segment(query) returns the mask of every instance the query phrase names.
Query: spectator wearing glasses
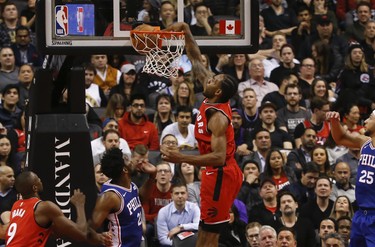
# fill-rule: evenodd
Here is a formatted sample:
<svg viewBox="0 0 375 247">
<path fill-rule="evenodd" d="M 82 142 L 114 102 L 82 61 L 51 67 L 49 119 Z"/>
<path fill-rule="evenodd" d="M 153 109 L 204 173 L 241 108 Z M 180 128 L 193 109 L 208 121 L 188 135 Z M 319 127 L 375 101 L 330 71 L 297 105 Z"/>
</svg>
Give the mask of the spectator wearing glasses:
<svg viewBox="0 0 375 247">
<path fill-rule="evenodd" d="M 138 94 L 134 94 L 131 98 L 131 108 L 130 112 L 126 112 L 123 117 L 119 121 L 119 130 L 120 136 L 128 142 L 130 149 L 132 149 L 138 144 L 143 144 L 147 146 L 151 150 L 159 150 L 159 142 L 158 133 L 157 129 L 153 123 L 148 121 L 146 114 L 145 116 L 146 108 L 146 100 L 144 95 Z"/>
<path fill-rule="evenodd" d="M 156 165 L 156 173 L 150 174 L 149 178 L 146 182 L 140 189 L 140 197 L 143 209 L 145 213 L 147 227 L 146 233 L 146 237 L 149 244 L 148 246 L 154 246 L 151 244 L 157 242 L 157 236 L 155 236 L 155 231 L 154 229 L 157 216 L 160 209 L 165 206 L 172 202 L 172 182 L 171 184 L 172 175 L 171 168 L 168 162 L 162 161 Z"/>
<path fill-rule="evenodd" d="M 246 227 L 246 236 L 248 244 L 249 247 L 259 247 L 259 231 L 262 225 L 257 222 L 250 222 Z"/>
<path fill-rule="evenodd" d="M 315 70 L 316 72 L 315 66 L 315 62 L 311 57 L 307 57 L 302 60 L 299 73 L 299 78 L 298 84 L 301 88 L 302 92 L 302 99 L 309 99 L 310 97 L 311 89 L 311 85 L 315 78 Z"/>
</svg>

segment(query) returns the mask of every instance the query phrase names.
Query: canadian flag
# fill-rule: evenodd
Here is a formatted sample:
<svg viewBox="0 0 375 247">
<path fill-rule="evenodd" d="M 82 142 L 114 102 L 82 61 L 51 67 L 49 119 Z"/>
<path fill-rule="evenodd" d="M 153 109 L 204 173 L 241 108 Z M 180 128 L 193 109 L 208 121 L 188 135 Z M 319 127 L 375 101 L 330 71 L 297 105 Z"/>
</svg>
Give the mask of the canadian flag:
<svg viewBox="0 0 375 247">
<path fill-rule="evenodd" d="M 237 34 L 241 34 L 241 21 L 239 20 L 220 20 L 219 23 L 220 30 L 219 31 L 220 34 L 232 35 Z"/>
</svg>

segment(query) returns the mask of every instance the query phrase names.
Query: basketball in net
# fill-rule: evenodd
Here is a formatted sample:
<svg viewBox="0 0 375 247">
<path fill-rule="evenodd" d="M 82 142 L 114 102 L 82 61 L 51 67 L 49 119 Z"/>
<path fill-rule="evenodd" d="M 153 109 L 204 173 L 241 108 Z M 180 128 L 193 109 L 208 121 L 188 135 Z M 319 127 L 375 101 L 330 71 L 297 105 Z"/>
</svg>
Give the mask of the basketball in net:
<svg viewBox="0 0 375 247">
<path fill-rule="evenodd" d="M 130 31 L 130 36 L 133 48 L 140 54 L 146 55 L 146 60 L 142 71 L 146 73 L 153 74 L 160 76 L 169 77 L 173 76 L 177 77 L 178 74 L 179 62 L 185 46 L 185 37 L 184 32 L 176 32 L 160 30 L 161 28 L 143 24 Z"/>
<path fill-rule="evenodd" d="M 152 32 L 160 30 L 160 27 L 148 25 L 146 24 L 141 24 L 132 30 L 130 35 L 133 48 L 140 54 L 144 54 L 148 52 L 152 49 L 156 47 L 162 45 L 157 43 L 157 34 L 152 34 Z M 133 31 L 140 31 L 136 34 L 134 34 Z"/>
</svg>

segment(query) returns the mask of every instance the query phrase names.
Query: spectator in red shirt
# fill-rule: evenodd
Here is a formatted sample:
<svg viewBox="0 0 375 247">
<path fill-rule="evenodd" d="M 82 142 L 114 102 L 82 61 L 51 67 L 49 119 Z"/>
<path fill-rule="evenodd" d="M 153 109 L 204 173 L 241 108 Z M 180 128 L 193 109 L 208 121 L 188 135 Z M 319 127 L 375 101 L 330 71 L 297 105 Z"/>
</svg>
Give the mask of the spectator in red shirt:
<svg viewBox="0 0 375 247">
<path fill-rule="evenodd" d="M 134 94 L 131 98 L 131 108 L 130 112 L 126 112 L 122 118 L 118 122 L 119 126 L 119 130 L 120 136 L 126 140 L 131 150 L 138 144 L 142 144 L 147 146 L 151 150 L 159 150 L 159 143 L 158 132 L 155 125 L 151 122 L 149 122 L 145 114 L 146 108 L 146 100 L 144 95 L 138 94 Z"/>
</svg>

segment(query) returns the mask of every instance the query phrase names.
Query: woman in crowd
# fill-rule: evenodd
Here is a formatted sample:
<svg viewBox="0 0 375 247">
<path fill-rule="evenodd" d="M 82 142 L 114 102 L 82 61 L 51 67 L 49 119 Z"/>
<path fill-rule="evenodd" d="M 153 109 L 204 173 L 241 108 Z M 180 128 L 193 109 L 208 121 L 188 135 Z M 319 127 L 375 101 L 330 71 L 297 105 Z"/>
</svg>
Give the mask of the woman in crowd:
<svg viewBox="0 0 375 247">
<path fill-rule="evenodd" d="M 357 133 L 363 135 L 364 135 L 365 131 L 365 127 L 359 124 L 360 118 L 360 112 L 359 107 L 355 104 L 351 104 L 345 109 L 344 113 L 344 117 L 343 122 L 345 127 L 352 133 Z"/>
<path fill-rule="evenodd" d="M 266 177 L 270 178 L 274 181 L 278 191 L 280 191 L 283 187 L 296 181 L 297 181 L 296 177 L 293 171 L 290 167 L 285 165 L 285 160 L 284 156 L 279 149 L 271 149 L 266 157 L 265 168 L 264 172 L 260 175 L 260 180 L 261 180 Z"/>
<path fill-rule="evenodd" d="M 322 40 L 318 40 L 312 44 L 311 51 L 312 49 L 312 56 L 315 62 L 315 66 L 316 68 L 315 72 L 315 76 L 319 76 L 321 78 L 325 80 L 329 83 L 336 81 L 342 67 L 342 62 L 343 64 L 342 58 L 339 52 L 332 49 L 332 48 L 327 42 Z"/>
<path fill-rule="evenodd" d="M 126 110 L 127 105 L 126 104 L 125 98 L 120 94 L 113 94 L 109 100 L 106 108 L 104 114 L 104 118 L 112 118 L 116 119 L 116 121 L 120 120 L 124 114 Z"/>
<path fill-rule="evenodd" d="M 331 172 L 329 160 L 327 151 L 324 146 L 318 145 L 311 151 L 311 161 L 315 162 L 318 166 L 320 171 L 321 176 L 323 174 L 327 175 L 331 177 Z"/>
<path fill-rule="evenodd" d="M 352 205 L 348 197 L 344 195 L 342 195 L 337 197 L 331 212 L 330 217 L 336 220 L 343 216 L 348 216 L 351 218 L 353 217 L 354 213 Z"/>
<path fill-rule="evenodd" d="M 219 246 L 222 247 L 246 247 L 247 245 L 246 235 L 245 231 L 246 227 L 246 223 L 242 219 L 240 210 L 237 207 L 235 202 L 231 207 L 230 212 L 230 218 L 229 222 L 226 226 L 220 233 L 219 242 Z"/>
<path fill-rule="evenodd" d="M 329 89 L 329 85 L 328 84 L 324 79 L 320 78 L 315 78 L 317 79 L 314 79 L 311 85 L 311 93 L 310 91 L 311 98 L 307 100 L 306 99 L 307 105 L 308 108 L 310 105 L 310 99 L 314 97 L 319 97 L 327 100 L 330 102 L 335 102 L 336 100 L 334 96 L 334 92 L 333 91 Z"/>
<path fill-rule="evenodd" d="M 348 48 L 348 53 L 345 59 L 345 65 L 343 70 L 338 79 L 337 86 L 338 97 L 336 105 L 336 108 L 339 112 L 346 108 L 348 104 L 357 103 L 361 110 L 361 114 L 365 115 L 370 113 L 375 107 L 375 83 L 373 75 L 373 72 L 369 70 L 368 66 L 365 60 L 363 49 L 359 44 L 353 44 Z"/>
<path fill-rule="evenodd" d="M 196 203 L 200 206 L 200 187 L 201 183 L 198 176 L 199 170 L 198 168 L 188 163 L 182 162 L 184 163 L 178 164 L 175 167 L 175 172 L 174 179 L 177 178 L 181 179 L 187 186 L 188 190 L 188 201 Z"/>
<path fill-rule="evenodd" d="M 227 65 L 223 67 L 223 72 L 232 76 L 237 79 L 238 83 L 245 81 L 249 79 L 249 68 L 248 70 L 249 57 L 245 54 L 232 54 Z"/>
<path fill-rule="evenodd" d="M 175 108 L 176 110 L 178 106 L 182 105 L 191 107 L 193 110 L 193 114 L 192 123 L 196 122 L 195 121 L 196 114 L 198 113 L 198 109 L 195 108 L 195 96 L 194 92 L 193 85 L 185 80 L 185 81 L 180 83 L 178 86 L 176 91 L 174 95 L 175 104 Z"/>
<path fill-rule="evenodd" d="M 156 112 L 153 113 L 148 116 L 149 121 L 152 121 L 155 125 L 158 130 L 159 137 L 160 137 L 163 130 L 166 126 L 174 122 L 175 122 L 175 117 L 172 111 L 172 109 L 174 105 L 174 101 L 171 95 L 165 94 L 161 94 L 157 96 L 156 101 Z"/>
<path fill-rule="evenodd" d="M 5 135 L 0 135 L 0 166 L 8 166 L 12 167 L 13 170 L 16 176 L 17 175 L 21 172 L 21 160 L 18 160 L 16 156 L 15 157 L 15 152 L 16 151 L 12 150 L 10 139 Z"/>
</svg>

